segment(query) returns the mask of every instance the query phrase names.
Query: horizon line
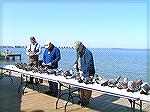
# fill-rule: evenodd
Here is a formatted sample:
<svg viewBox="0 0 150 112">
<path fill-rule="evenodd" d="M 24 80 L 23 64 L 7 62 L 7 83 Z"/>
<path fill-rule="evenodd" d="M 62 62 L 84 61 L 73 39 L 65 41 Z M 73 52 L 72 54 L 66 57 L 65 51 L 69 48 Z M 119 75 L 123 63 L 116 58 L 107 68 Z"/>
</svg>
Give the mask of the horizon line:
<svg viewBox="0 0 150 112">
<path fill-rule="evenodd" d="M 95 48 L 104 49 L 148 49 L 146 50 L 150 49 L 150 48 L 125 48 L 113 47 L 115 48 L 111 47 L 113 48 L 107 47 L 86 47 L 89 48 L 93 48 L 97 49 Z M 26 45 L 20 46 L 16 45 L 12 46 L 5 45 L 7 46 L 0 45 L 0 48 L 26 48 L 27 46 Z M 64 48 L 68 49 L 66 48 L 71 49 L 75 49 L 73 47 L 67 46 L 58 46 L 58 48 L 61 48 L 66 49 Z M 43 48 L 44 48 L 44 46 L 40 46 Z"/>
</svg>

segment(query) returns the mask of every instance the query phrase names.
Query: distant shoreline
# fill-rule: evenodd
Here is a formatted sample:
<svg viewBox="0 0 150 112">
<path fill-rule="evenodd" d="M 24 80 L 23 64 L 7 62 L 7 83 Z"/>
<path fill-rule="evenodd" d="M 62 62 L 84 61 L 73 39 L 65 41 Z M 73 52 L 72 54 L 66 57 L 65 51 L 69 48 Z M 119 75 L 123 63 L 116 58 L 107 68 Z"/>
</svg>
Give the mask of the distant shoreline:
<svg viewBox="0 0 150 112">
<path fill-rule="evenodd" d="M 129 50 L 127 49 L 131 50 L 134 49 L 134 50 L 138 49 L 136 50 L 148 50 L 150 48 L 144 49 L 146 48 L 94 48 L 97 49 L 121 49 L 119 50 L 124 49 L 125 51 L 125 49 Z M 27 48 L 27 46 L 0 46 L 0 48 Z M 72 47 L 64 46 L 62 47 L 59 46 L 58 48 L 65 49 L 75 49 Z M 41 47 L 44 48 L 44 46 Z"/>
<path fill-rule="evenodd" d="M 27 46 L 0 46 L 0 48 L 27 48 Z M 63 47 L 57 47 L 60 48 L 71 49 L 75 49 L 72 47 L 65 46 Z M 45 48 L 43 45 L 42 48 Z"/>
</svg>

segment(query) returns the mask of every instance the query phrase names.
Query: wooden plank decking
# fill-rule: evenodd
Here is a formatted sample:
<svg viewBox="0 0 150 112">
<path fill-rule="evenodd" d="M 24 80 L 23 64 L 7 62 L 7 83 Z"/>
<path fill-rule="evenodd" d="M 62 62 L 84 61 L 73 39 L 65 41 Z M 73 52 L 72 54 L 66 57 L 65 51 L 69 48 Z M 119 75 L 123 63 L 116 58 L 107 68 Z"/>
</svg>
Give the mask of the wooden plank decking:
<svg viewBox="0 0 150 112">
<path fill-rule="evenodd" d="M 56 109 L 56 102 L 57 98 L 49 95 L 44 94 L 44 91 L 48 90 L 48 83 L 45 81 L 42 86 L 41 84 L 39 87 L 40 89 L 40 93 L 39 93 L 35 90 L 34 92 L 30 87 L 26 89 L 27 93 L 24 94 L 26 95 L 18 94 L 17 90 L 20 83 L 20 74 L 13 73 L 13 77 L 14 83 L 12 83 L 10 79 L 7 77 L 0 79 L 0 112 L 64 112 L 64 107 L 66 102 L 67 96 L 62 97 L 58 105 L 58 107 L 60 108 Z M 105 94 L 100 92 L 93 92 L 92 97 L 92 98 L 89 105 L 83 109 L 80 105 L 76 104 L 69 103 L 67 107 L 67 112 L 130 112 L 134 111 L 130 108 L 130 105 L 127 99 L 125 99 L 108 95 Z M 144 104 L 143 107 L 144 112 L 150 112 L 150 104 Z M 139 108 L 140 107 L 136 106 L 136 112 L 139 112 Z M 75 102 L 79 101 L 77 100 L 79 99 L 75 99 Z"/>
</svg>

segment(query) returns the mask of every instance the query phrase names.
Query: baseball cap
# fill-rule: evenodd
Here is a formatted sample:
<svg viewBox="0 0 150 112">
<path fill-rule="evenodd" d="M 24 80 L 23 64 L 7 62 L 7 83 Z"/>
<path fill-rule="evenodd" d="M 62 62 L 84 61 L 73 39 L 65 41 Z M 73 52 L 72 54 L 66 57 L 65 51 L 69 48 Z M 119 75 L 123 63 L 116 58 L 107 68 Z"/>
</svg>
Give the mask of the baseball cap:
<svg viewBox="0 0 150 112">
<path fill-rule="evenodd" d="M 77 49 L 79 48 L 82 43 L 81 41 L 76 41 L 74 44 L 74 48 Z"/>
<path fill-rule="evenodd" d="M 51 42 L 52 41 L 48 40 L 44 43 L 45 48 L 48 48 L 48 46 Z"/>
<path fill-rule="evenodd" d="M 30 39 L 31 40 L 35 40 L 35 37 L 31 36 Z"/>
</svg>

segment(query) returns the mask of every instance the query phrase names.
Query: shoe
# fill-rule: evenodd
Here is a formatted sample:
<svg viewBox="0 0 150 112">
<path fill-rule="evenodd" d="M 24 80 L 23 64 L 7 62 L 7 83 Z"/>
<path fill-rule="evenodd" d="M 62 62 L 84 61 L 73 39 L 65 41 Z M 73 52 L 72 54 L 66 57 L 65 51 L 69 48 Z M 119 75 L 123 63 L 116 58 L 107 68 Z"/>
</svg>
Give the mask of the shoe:
<svg viewBox="0 0 150 112">
<path fill-rule="evenodd" d="M 48 91 L 47 91 L 43 93 L 46 93 L 44 94 L 50 95 L 54 92 Z"/>
<path fill-rule="evenodd" d="M 86 100 L 85 105 L 89 105 L 89 101 L 87 101 Z"/>
<path fill-rule="evenodd" d="M 81 101 L 78 101 L 77 104 L 80 105 L 81 103 Z"/>
<path fill-rule="evenodd" d="M 58 94 L 56 93 L 52 93 L 51 96 L 56 97 L 57 97 Z"/>
<path fill-rule="evenodd" d="M 32 83 L 33 83 L 33 77 L 30 77 L 30 78 L 29 82 Z"/>
<path fill-rule="evenodd" d="M 84 107 L 88 105 L 89 103 L 89 101 L 81 101 L 81 106 Z"/>
<path fill-rule="evenodd" d="M 34 81 L 30 80 L 25 82 L 29 83 L 27 84 L 33 84 L 33 82 Z"/>
<path fill-rule="evenodd" d="M 43 79 L 39 79 L 39 82 L 42 83 L 43 83 Z"/>
<path fill-rule="evenodd" d="M 35 84 L 38 85 L 39 83 L 39 81 L 35 81 Z"/>
</svg>

